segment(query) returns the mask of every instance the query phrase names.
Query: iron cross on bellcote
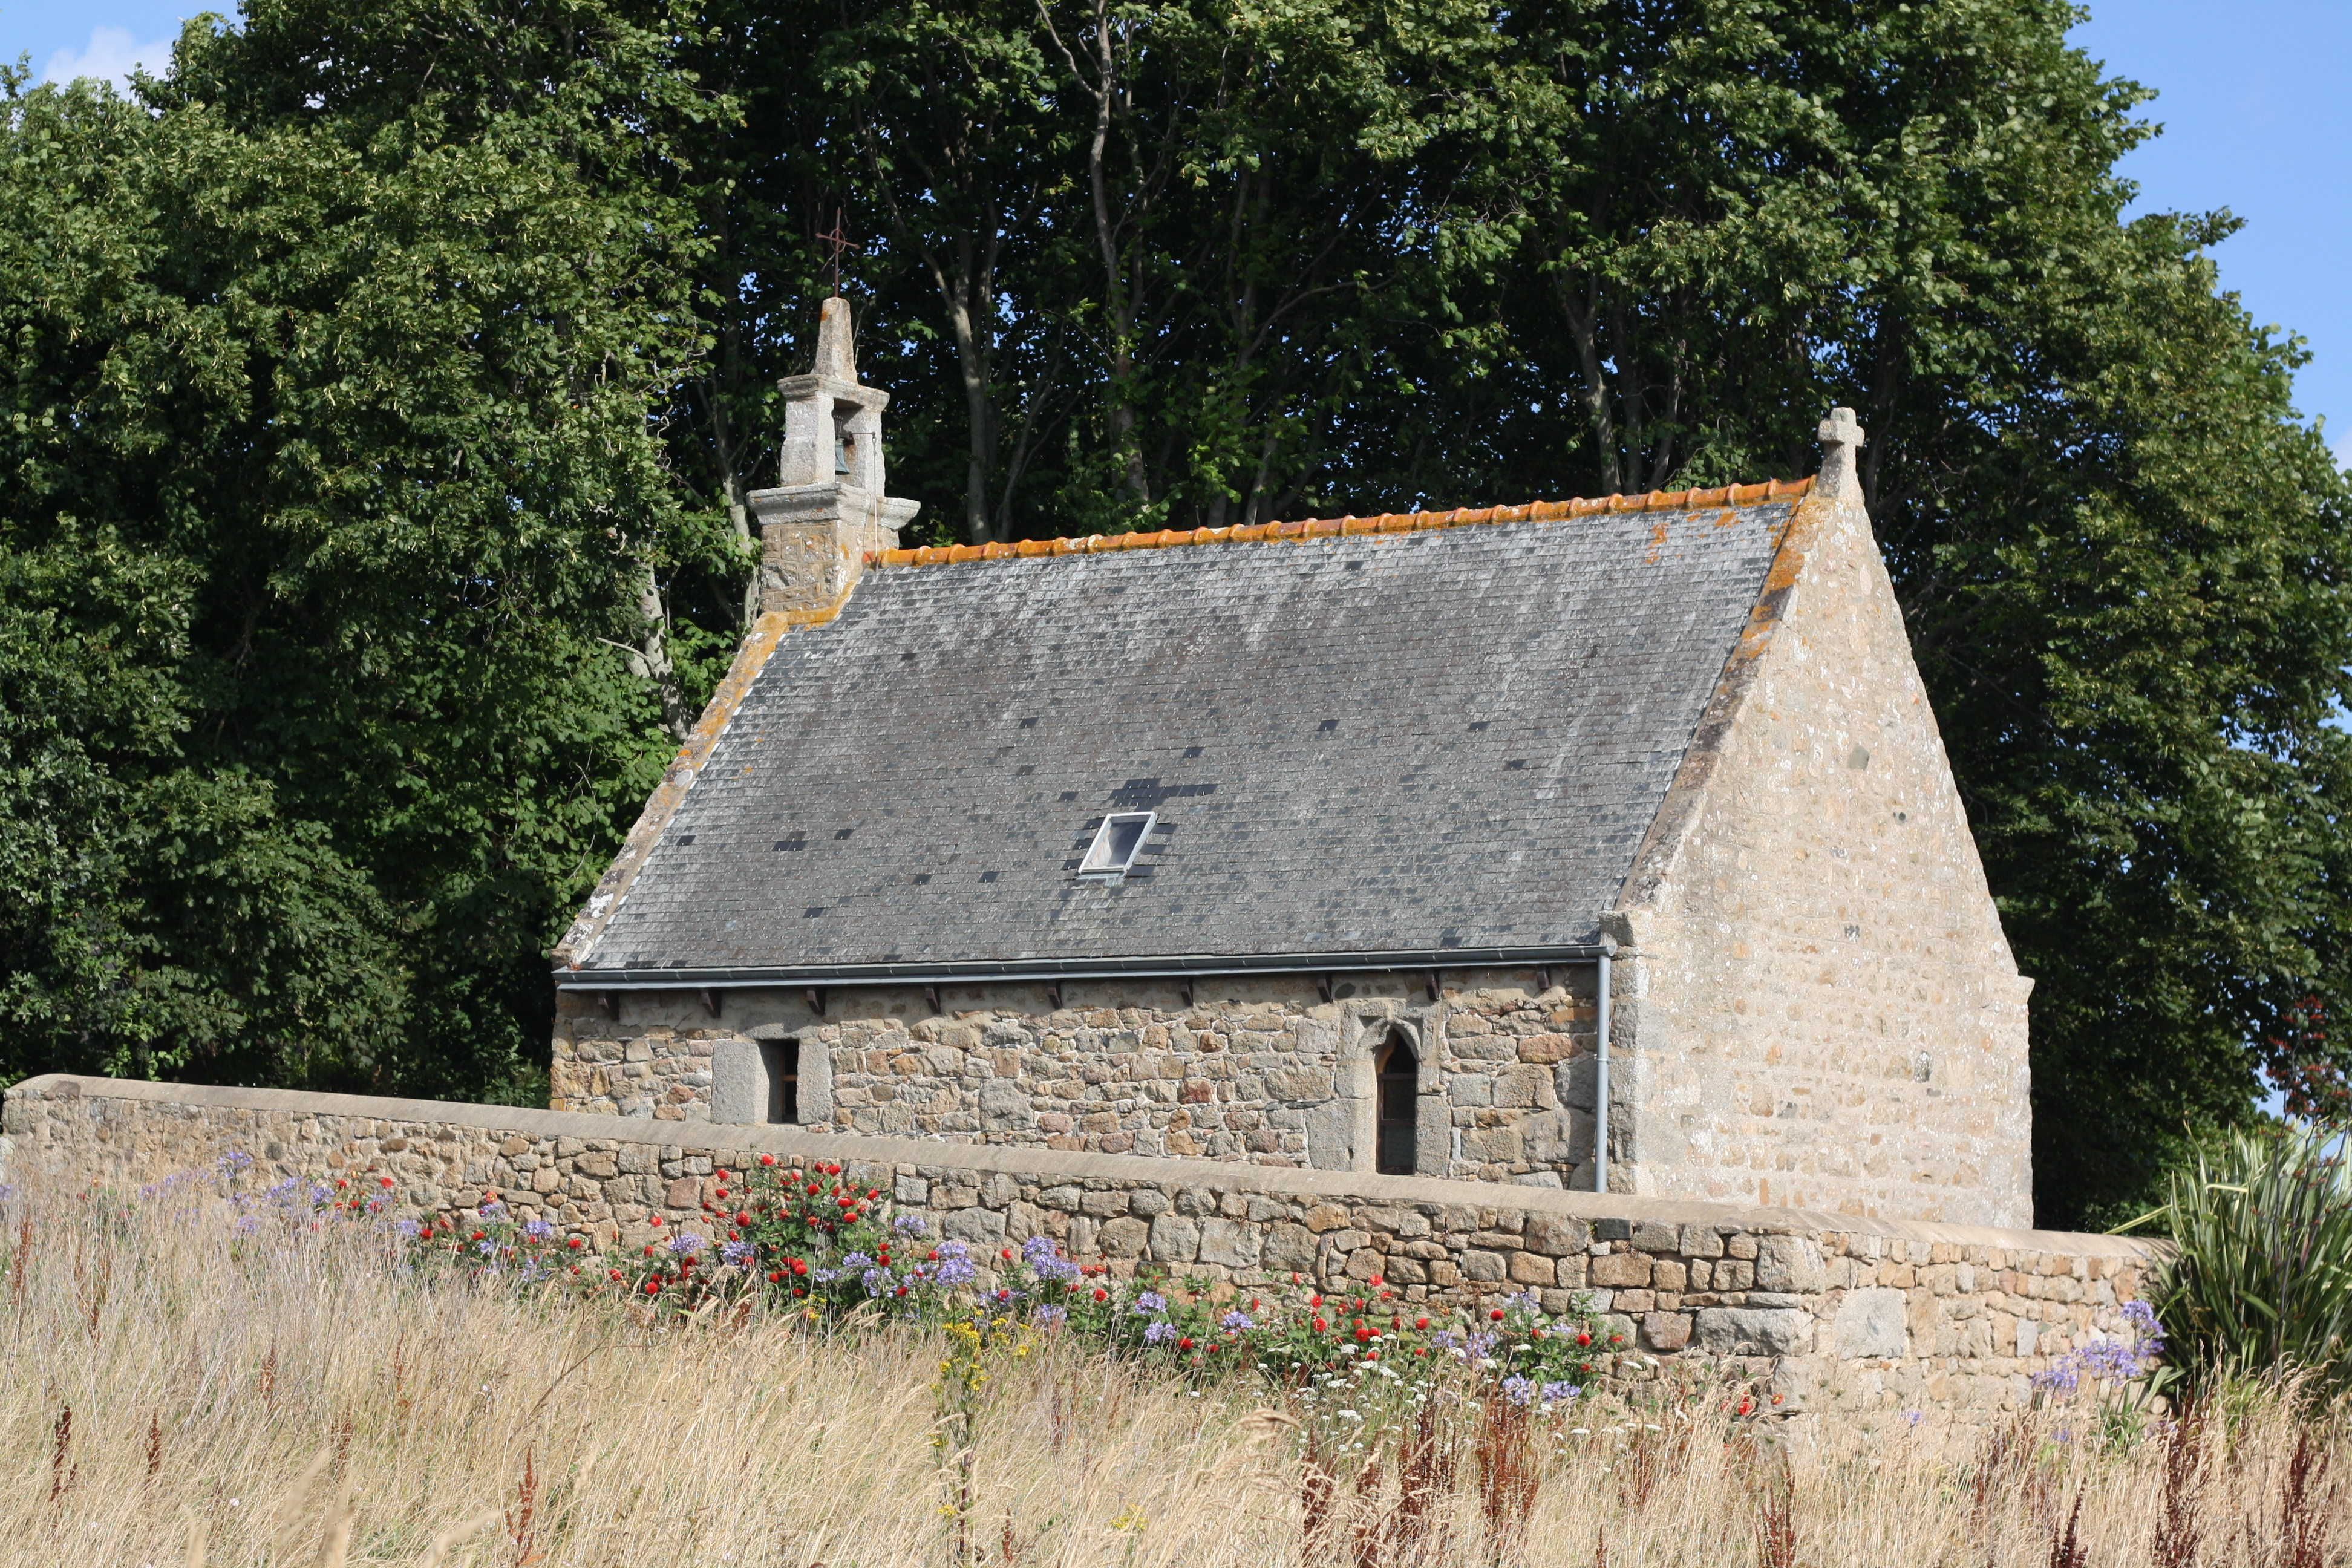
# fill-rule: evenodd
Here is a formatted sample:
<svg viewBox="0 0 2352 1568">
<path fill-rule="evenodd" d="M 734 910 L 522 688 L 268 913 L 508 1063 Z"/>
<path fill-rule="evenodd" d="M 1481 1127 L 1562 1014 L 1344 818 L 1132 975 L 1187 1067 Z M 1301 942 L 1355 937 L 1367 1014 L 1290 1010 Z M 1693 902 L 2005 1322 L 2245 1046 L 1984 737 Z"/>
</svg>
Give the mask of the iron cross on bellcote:
<svg viewBox="0 0 2352 1568">
<path fill-rule="evenodd" d="M 830 232 L 818 234 L 816 239 L 829 249 L 833 280 L 832 293 L 836 296 L 840 295 L 840 264 L 845 252 L 862 252 L 862 246 L 847 241 L 843 231 L 843 216 L 837 207 L 835 223 Z"/>
</svg>

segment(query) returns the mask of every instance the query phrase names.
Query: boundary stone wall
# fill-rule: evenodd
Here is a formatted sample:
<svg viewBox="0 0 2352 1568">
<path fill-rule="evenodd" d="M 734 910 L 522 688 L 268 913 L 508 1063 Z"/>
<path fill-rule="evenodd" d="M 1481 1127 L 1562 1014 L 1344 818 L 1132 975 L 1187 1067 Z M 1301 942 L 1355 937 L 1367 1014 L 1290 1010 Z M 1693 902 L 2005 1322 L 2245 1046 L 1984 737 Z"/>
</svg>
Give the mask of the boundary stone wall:
<svg viewBox="0 0 2352 1568">
<path fill-rule="evenodd" d="M 42 1076 L 7 1089 L 0 1160 L 9 1179 L 136 1185 L 242 1151 L 269 1177 L 390 1178 L 409 1211 L 455 1215 L 496 1192 L 515 1209 L 603 1244 L 642 1245 L 652 1219 L 697 1220 L 718 1170 L 769 1152 L 796 1163 L 828 1161 L 933 1220 L 947 1236 L 991 1247 L 1042 1234 L 1124 1276 L 1149 1268 L 1237 1289 L 1299 1275 L 1333 1288 L 1381 1275 L 1408 1300 L 1453 1306 L 1530 1289 L 1554 1312 L 1583 1295 L 1627 1342 L 1612 1373 L 1636 1381 L 1675 1361 L 1703 1361 L 1769 1387 L 1783 1410 L 1938 1410 L 1978 1420 L 2028 1401 L 2031 1375 L 2069 1352 L 2123 1329 L 2120 1307 L 2138 1295 L 2158 1247 L 2130 1238 L 1963 1226 L 1480 1183 L 802 1131 L 778 1126 L 669 1122 L 447 1102 Z"/>
</svg>

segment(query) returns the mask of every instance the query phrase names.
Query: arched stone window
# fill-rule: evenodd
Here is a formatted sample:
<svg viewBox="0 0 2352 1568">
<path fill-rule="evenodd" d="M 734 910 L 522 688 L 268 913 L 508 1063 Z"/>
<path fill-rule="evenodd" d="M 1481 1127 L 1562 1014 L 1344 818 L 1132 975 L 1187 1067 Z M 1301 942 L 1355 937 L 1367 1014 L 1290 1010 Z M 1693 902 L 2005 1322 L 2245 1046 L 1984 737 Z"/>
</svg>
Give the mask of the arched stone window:
<svg viewBox="0 0 2352 1568">
<path fill-rule="evenodd" d="M 1376 1091 L 1376 1168 L 1381 1173 L 1412 1174 L 1416 1173 L 1418 1078 L 1420 1066 L 1410 1041 L 1402 1030 L 1391 1030 L 1374 1056 Z"/>
</svg>

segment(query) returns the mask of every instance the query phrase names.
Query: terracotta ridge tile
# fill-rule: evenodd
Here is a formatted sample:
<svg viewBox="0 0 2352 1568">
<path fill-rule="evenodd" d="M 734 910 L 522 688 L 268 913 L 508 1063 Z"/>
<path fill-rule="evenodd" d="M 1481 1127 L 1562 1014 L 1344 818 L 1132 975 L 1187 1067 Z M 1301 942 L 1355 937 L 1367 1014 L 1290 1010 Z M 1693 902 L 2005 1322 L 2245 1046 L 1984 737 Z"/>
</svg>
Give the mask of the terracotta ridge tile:
<svg viewBox="0 0 2352 1568">
<path fill-rule="evenodd" d="M 867 566 L 911 566 L 1230 542 L 1254 542 L 1399 533 L 1481 524 L 1562 520 L 1610 513 L 1749 506 L 1801 498 L 1811 491 L 1814 479 L 1805 479 L 1598 498 L 1362 517 L 1302 520 L 1252 525 L 1150 531 L 973 545 L 929 546 L 866 552 Z"/>
</svg>

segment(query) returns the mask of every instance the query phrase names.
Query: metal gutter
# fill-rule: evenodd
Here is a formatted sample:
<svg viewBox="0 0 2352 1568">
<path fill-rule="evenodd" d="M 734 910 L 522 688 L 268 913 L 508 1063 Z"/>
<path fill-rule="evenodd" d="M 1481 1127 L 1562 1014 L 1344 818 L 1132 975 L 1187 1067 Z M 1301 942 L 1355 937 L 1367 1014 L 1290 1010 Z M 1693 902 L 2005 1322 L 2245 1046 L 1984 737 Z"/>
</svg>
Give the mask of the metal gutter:
<svg viewBox="0 0 2352 1568">
<path fill-rule="evenodd" d="M 1535 946 L 1267 955 L 1200 955 L 725 968 L 593 969 L 557 970 L 554 977 L 558 990 L 614 992 L 803 986 L 845 987 L 918 984 L 933 985 L 996 984 L 1094 979 L 1260 974 L 1295 974 L 1559 965 L 1605 962 L 1607 948 L 1590 943 Z"/>
</svg>

